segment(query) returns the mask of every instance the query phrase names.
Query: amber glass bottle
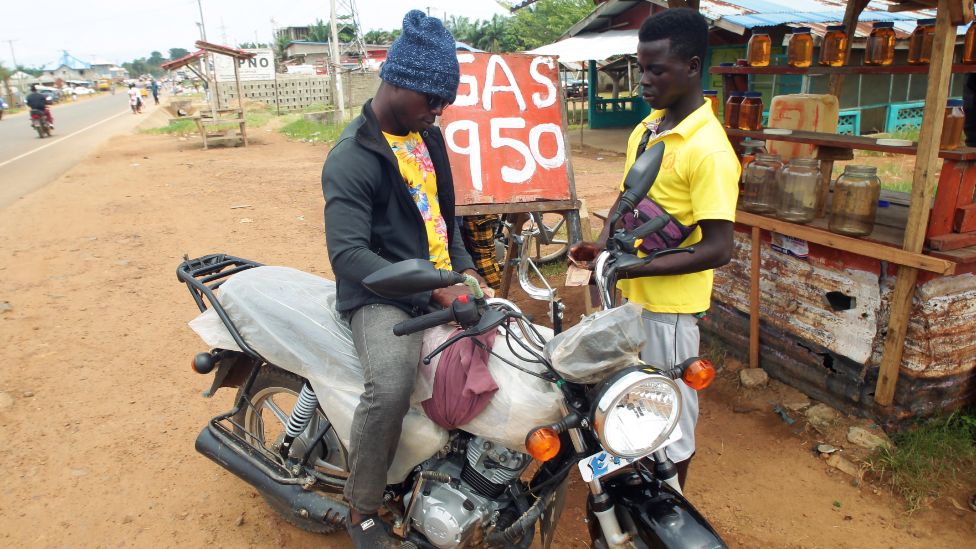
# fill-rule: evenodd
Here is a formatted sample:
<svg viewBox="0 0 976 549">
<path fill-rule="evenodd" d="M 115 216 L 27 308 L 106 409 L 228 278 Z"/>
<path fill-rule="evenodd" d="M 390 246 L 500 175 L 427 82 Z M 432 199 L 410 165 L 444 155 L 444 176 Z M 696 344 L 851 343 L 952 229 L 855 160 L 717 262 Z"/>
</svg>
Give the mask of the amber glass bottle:
<svg viewBox="0 0 976 549">
<path fill-rule="evenodd" d="M 966 33 L 965 38 L 962 60 L 962 63 L 967 64 L 976 64 L 976 22 L 970 24 L 970 26 Z"/>
<path fill-rule="evenodd" d="M 940 148 L 949 150 L 958 148 L 961 142 L 965 118 L 963 107 L 963 100 L 959 99 L 948 99 L 947 106 L 944 117 L 944 124 L 940 142 Z"/>
<path fill-rule="evenodd" d="M 738 128 L 747 131 L 757 131 L 762 129 L 762 114 L 763 110 L 762 95 L 760 92 L 746 92 L 739 109 L 738 120 Z"/>
<path fill-rule="evenodd" d="M 934 31 L 935 19 L 920 19 L 909 40 L 909 46 L 907 62 L 913 65 L 918 65 L 927 64 L 930 62 L 934 40 Z"/>
<path fill-rule="evenodd" d="M 748 43 L 747 50 L 748 66 L 759 67 L 764 67 L 770 65 L 771 53 L 771 40 L 767 32 L 760 31 L 754 31 Z"/>
<path fill-rule="evenodd" d="M 813 48 L 813 40 L 810 27 L 797 27 L 792 29 L 792 34 L 787 49 L 788 64 L 793 67 L 806 68 L 812 66 Z"/>
<path fill-rule="evenodd" d="M 866 43 L 864 63 L 867 65 L 892 65 L 894 58 L 895 35 L 893 22 L 875 22 Z"/>
<path fill-rule="evenodd" d="M 847 55 L 848 37 L 844 25 L 832 25 L 827 27 L 827 31 L 823 39 L 820 52 L 819 65 L 833 67 L 840 67 L 845 65 L 847 61 Z"/>
<path fill-rule="evenodd" d="M 717 90 L 703 90 L 703 96 L 706 100 L 710 102 L 712 110 L 717 119 L 719 113 L 719 108 L 718 103 Z"/>
<path fill-rule="evenodd" d="M 724 123 L 727 128 L 737 128 L 738 124 L 740 108 L 744 97 L 744 92 L 738 91 L 733 91 L 729 93 L 729 97 L 725 105 L 724 118 Z"/>
</svg>

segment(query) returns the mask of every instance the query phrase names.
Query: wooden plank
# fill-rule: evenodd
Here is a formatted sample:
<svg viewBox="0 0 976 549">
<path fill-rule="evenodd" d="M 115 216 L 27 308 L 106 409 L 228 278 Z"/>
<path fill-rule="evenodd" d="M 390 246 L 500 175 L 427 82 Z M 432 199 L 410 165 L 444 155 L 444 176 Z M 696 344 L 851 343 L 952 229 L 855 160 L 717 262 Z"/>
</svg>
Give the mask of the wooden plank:
<svg viewBox="0 0 976 549">
<path fill-rule="evenodd" d="M 954 273 L 956 266 L 954 262 L 918 253 L 909 252 L 899 248 L 857 238 L 848 237 L 806 225 L 800 225 L 739 210 L 736 214 L 736 222 L 790 236 L 833 248 L 900 265 L 908 266 L 945 275 Z"/>
<path fill-rule="evenodd" d="M 954 214 L 957 207 L 959 193 L 968 172 L 972 172 L 972 177 L 976 177 L 976 170 L 971 162 L 959 162 L 947 161 L 943 163 L 939 179 L 937 196 L 930 217 L 927 233 L 928 239 L 951 233 Z"/>
<path fill-rule="evenodd" d="M 760 290 L 761 248 L 761 231 L 759 227 L 753 226 L 751 232 L 751 261 L 750 284 L 750 341 L 749 345 L 750 353 L 750 368 L 760 368 Z"/>
<path fill-rule="evenodd" d="M 906 146 L 881 145 L 877 143 L 877 138 L 858 136 L 795 130 L 786 135 L 775 135 L 766 133 L 762 131 L 748 131 L 730 128 L 726 128 L 726 132 L 730 139 L 737 139 L 748 138 L 767 141 L 778 141 L 816 145 L 820 147 L 831 147 L 839 149 L 868 150 L 893 154 L 916 155 L 918 150 L 917 144 Z M 958 161 L 969 160 L 976 160 L 976 147 L 962 147 L 951 150 L 943 150 L 937 151 L 938 156 L 945 159 Z"/>
<path fill-rule="evenodd" d="M 959 233 L 964 233 L 976 231 L 976 204 L 971 204 L 957 208 L 953 225 L 953 230 Z"/>
<path fill-rule="evenodd" d="M 580 203 L 576 200 L 559 200 L 557 201 L 534 201 L 504 204 L 478 204 L 460 205 L 456 207 L 456 215 L 461 216 L 496 214 L 561 211 L 578 209 Z"/>
<path fill-rule="evenodd" d="M 853 65 L 838 67 L 812 66 L 808 68 L 799 68 L 786 65 L 772 65 L 763 67 L 739 66 L 713 66 L 709 68 L 710 74 L 773 75 L 805 75 L 810 76 L 833 75 L 892 75 L 919 74 L 923 75 L 929 73 L 929 65 L 891 65 L 887 66 Z M 976 73 L 976 65 L 958 64 L 952 64 L 950 70 L 954 73 Z"/>
<path fill-rule="evenodd" d="M 976 245 L 976 232 L 968 232 L 964 233 L 951 233 L 930 238 L 928 243 L 932 250 L 943 251 L 960 249 Z"/>
<path fill-rule="evenodd" d="M 956 27 L 949 20 L 949 4 L 960 0 L 939 0 L 934 35 L 933 50 L 928 78 L 924 112 L 913 178 L 912 195 L 903 247 L 906 252 L 919 253 L 924 243 L 930 212 L 930 207 L 939 168 L 938 149 L 943 127 L 944 111 L 947 100 L 956 35 Z M 892 301 L 890 318 L 875 393 L 875 401 L 882 406 L 892 405 L 900 369 L 907 326 L 918 273 L 916 269 L 904 266 L 899 269 Z"/>
</svg>

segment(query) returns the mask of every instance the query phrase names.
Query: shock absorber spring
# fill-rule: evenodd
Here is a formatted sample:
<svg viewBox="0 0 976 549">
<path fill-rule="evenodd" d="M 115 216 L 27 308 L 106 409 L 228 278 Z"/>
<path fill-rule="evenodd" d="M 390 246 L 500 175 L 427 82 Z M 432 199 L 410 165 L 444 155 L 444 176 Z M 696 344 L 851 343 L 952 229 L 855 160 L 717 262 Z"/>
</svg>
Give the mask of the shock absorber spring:
<svg viewBox="0 0 976 549">
<path fill-rule="evenodd" d="M 287 460 L 291 446 L 295 438 L 301 435 L 308 426 L 318 407 L 318 401 L 316 396 L 309 384 L 305 383 L 302 388 L 292 412 L 285 426 L 285 435 L 280 449 L 280 453 L 283 458 Z"/>
</svg>

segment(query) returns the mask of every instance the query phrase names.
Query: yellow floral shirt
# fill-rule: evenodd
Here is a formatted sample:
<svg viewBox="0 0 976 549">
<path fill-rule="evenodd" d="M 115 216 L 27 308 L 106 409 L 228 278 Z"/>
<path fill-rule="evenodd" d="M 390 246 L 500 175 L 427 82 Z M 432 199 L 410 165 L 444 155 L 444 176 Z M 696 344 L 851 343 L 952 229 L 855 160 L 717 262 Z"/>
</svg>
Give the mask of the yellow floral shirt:
<svg viewBox="0 0 976 549">
<path fill-rule="evenodd" d="M 412 132 L 405 136 L 383 133 L 398 160 L 399 168 L 404 181 L 425 223 L 429 249 L 429 260 L 439 269 L 451 270 L 452 266 L 448 250 L 447 226 L 441 213 L 438 199 L 436 173 L 427 147 L 418 132 Z"/>
</svg>

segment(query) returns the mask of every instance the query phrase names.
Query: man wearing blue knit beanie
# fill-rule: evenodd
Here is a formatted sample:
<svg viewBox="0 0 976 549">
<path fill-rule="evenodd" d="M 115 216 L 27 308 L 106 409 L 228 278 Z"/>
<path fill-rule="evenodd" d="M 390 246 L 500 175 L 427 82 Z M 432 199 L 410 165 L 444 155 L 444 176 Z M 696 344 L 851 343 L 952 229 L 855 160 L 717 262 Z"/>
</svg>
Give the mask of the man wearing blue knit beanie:
<svg viewBox="0 0 976 549">
<path fill-rule="evenodd" d="M 429 259 L 437 268 L 472 274 L 486 287 L 464 247 L 455 219 L 454 187 L 444 139 L 434 121 L 455 98 L 460 78 L 454 38 L 441 22 L 414 9 L 404 17 L 402 34 L 391 47 L 380 74 L 382 82 L 373 99 L 365 104 L 361 114 L 346 128 L 330 152 L 323 169 L 322 184 L 325 197 L 325 229 L 329 257 L 337 283 L 336 308 L 349 320 L 356 349 L 363 364 L 365 388 L 353 417 L 348 465 L 350 473 L 343 492 L 351 508 L 347 529 L 357 548 L 414 547 L 391 538 L 377 515 L 386 483 L 403 481 L 386 477 L 394 460 L 421 353 L 423 332 L 397 337 L 392 334 L 393 325 L 426 312 L 429 306 L 450 307 L 455 299 L 468 293 L 463 285 L 393 299 L 377 296 L 363 286 L 362 279 L 391 263 L 414 258 Z"/>
</svg>

